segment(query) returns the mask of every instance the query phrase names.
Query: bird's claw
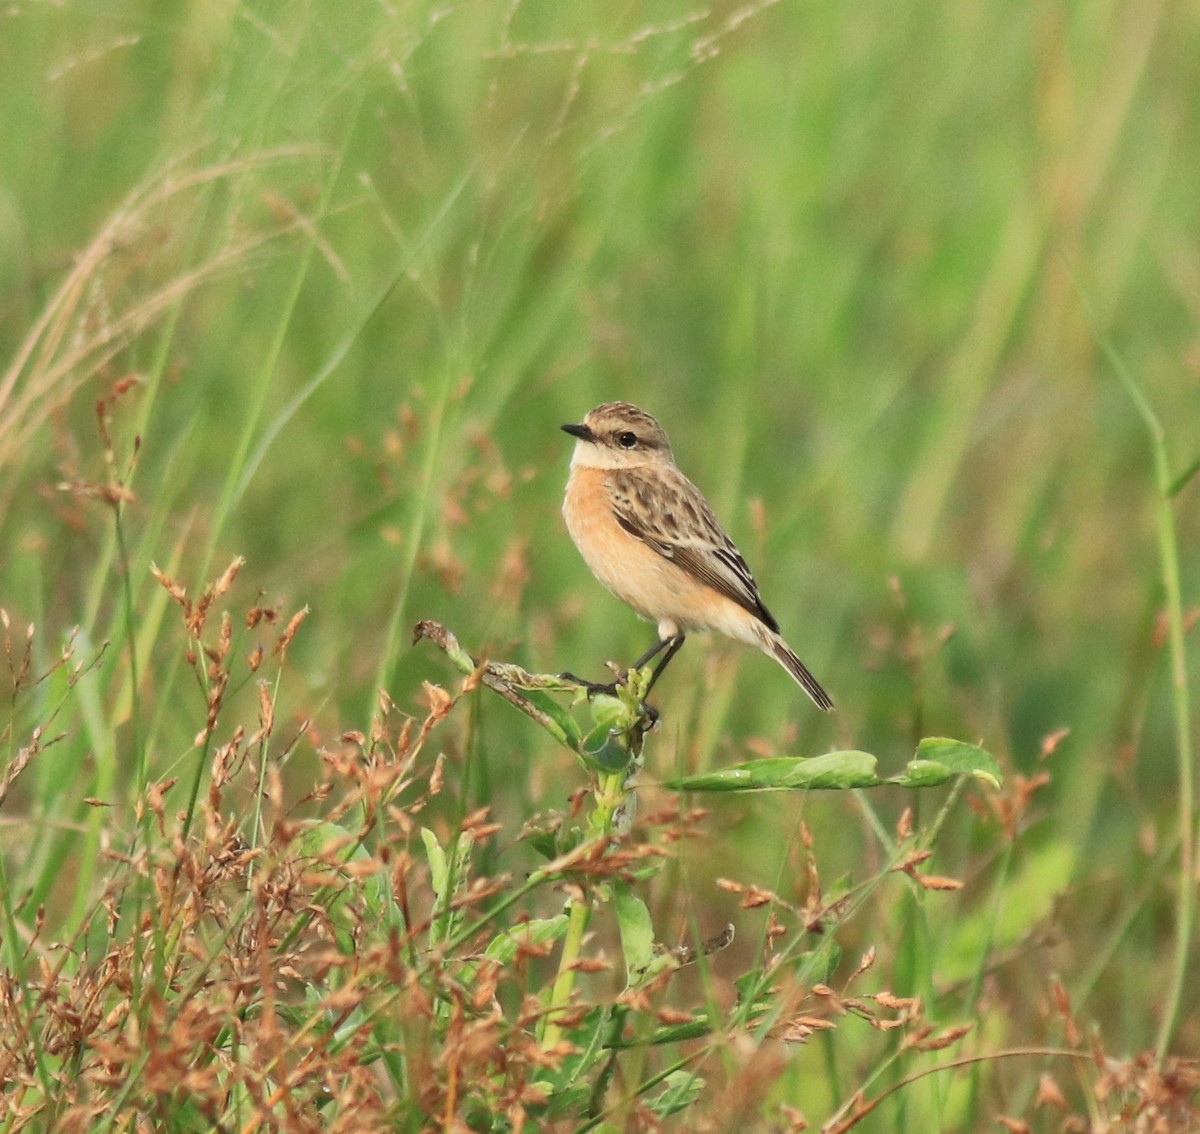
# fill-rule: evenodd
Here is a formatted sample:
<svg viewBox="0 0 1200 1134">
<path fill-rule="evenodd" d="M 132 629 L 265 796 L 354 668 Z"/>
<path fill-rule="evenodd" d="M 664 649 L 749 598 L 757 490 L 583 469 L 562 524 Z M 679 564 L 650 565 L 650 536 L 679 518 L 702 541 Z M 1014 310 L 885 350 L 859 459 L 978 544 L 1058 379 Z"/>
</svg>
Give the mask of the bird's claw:
<svg viewBox="0 0 1200 1134">
<path fill-rule="evenodd" d="M 647 722 L 647 728 L 652 728 L 656 726 L 660 718 L 658 710 L 644 701 L 639 703 L 639 713 L 643 719 Z"/>
</svg>

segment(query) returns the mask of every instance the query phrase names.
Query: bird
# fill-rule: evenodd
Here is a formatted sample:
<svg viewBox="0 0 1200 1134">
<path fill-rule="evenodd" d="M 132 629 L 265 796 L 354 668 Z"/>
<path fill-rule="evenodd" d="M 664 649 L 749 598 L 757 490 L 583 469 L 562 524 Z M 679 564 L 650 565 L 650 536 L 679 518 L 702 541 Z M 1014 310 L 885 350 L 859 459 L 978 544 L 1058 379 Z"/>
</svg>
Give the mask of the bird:
<svg viewBox="0 0 1200 1134">
<path fill-rule="evenodd" d="M 598 405 L 577 424 L 563 424 L 562 430 L 576 438 L 562 510 L 569 534 L 597 581 L 657 628 L 658 640 L 631 668 L 640 669 L 662 654 L 646 689 L 647 694 L 692 631 L 714 631 L 759 649 L 778 661 L 821 710 L 833 710 L 833 701 L 781 635 L 778 622 L 764 604 L 749 567 L 698 488 L 678 469 L 666 432 L 653 416 L 628 402 L 616 401 Z M 585 683 L 591 690 L 615 690 L 616 684 Z"/>
</svg>

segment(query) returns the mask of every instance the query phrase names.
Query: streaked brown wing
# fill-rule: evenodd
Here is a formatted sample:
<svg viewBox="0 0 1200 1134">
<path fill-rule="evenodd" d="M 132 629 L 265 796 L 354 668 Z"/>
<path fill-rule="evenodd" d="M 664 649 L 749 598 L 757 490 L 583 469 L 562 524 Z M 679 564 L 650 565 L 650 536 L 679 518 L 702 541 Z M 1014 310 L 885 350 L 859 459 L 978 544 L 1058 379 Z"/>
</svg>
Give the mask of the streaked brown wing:
<svg viewBox="0 0 1200 1134">
<path fill-rule="evenodd" d="M 698 490 L 677 470 L 656 469 L 652 477 L 635 470 L 614 470 L 611 476 L 613 511 L 618 523 L 628 532 L 705 584 L 734 601 L 763 621 L 772 630 L 778 630 L 778 624 L 763 603 L 749 568 Z"/>
</svg>

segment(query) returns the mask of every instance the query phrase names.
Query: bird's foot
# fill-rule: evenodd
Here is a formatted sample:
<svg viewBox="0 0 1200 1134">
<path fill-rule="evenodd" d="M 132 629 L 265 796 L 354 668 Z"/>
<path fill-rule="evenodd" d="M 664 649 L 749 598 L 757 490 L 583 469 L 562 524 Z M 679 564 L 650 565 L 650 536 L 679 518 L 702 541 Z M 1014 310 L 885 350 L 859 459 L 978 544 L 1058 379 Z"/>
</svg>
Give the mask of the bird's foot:
<svg viewBox="0 0 1200 1134">
<path fill-rule="evenodd" d="M 604 694 L 610 696 L 616 696 L 619 688 L 624 682 L 624 676 L 608 683 L 597 683 L 586 680 L 568 671 L 558 674 L 560 680 L 573 683 L 582 687 L 589 697 L 599 694 Z"/>
<path fill-rule="evenodd" d="M 597 695 L 616 697 L 620 696 L 620 690 L 628 684 L 629 672 L 621 673 L 612 682 L 602 683 L 589 681 L 569 671 L 558 673 L 558 679 L 582 687 L 589 699 Z M 658 710 L 643 700 L 639 702 L 637 712 L 645 722 L 645 728 L 653 728 L 659 721 L 660 715 Z"/>
</svg>

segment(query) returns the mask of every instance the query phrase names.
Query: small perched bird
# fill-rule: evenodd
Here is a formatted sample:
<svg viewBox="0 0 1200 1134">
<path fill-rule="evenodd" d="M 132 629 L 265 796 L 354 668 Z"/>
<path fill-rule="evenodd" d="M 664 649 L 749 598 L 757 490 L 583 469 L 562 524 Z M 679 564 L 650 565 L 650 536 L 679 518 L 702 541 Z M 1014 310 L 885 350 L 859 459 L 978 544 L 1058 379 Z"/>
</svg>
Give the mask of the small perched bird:
<svg viewBox="0 0 1200 1134">
<path fill-rule="evenodd" d="M 653 417 L 627 402 L 610 402 L 591 410 L 581 423 L 561 426 L 576 439 L 562 512 L 571 536 L 593 574 L 606 588 L 658 628 L 659 641 L 633 665 L 638 669 L 666 650 L 650 680 L 652 686 L 691 631 L 712 630 L 758 648 L 776 659 L 824 711 L 834 708 L 829 696 L 780 635 L 778 624 L 763 603 L 749 568 L 698 489 L 677 468 L 666 433 Z"/>
</svg>

